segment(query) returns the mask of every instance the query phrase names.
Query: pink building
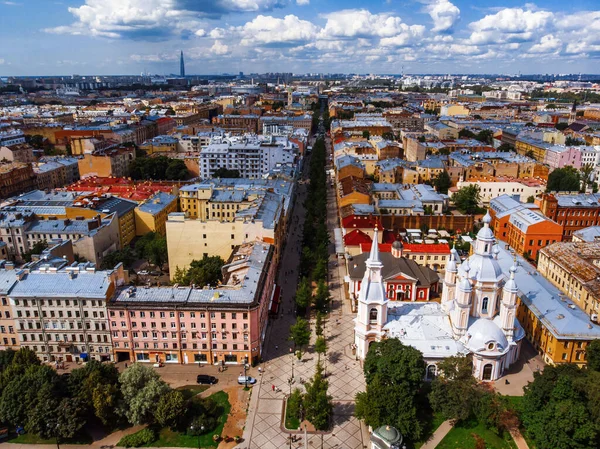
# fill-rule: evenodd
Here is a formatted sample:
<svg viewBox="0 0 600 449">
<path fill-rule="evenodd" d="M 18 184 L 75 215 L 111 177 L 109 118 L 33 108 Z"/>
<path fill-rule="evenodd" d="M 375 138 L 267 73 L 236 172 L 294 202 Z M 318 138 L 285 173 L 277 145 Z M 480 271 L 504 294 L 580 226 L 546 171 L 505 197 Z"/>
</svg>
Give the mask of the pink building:
<svg viewBox="0 0 600 449">
<path fill-rule="evenodd" d="M 561 168 L 568 166 L 572 166 L 575 168 L 580 169 L 582 165 L 582 154 L 579 148 L 575 146 L 570 146 L 568 147 L 560 145 L 555 145 L 548 148 L 546 152 L 545 160 L 544 162 L 554 169 Z"/>
<path fill-rule="evenodd" d="M 273 247 L 265 242 L 240 245 L 228 264 L 223 267 L 223 284 L 217 288 L 175 287 L 125 287 L 117 291 L 108 305 L 110 327 L 116 361 L 181 363 L 242 364 L 246 360 L 252 363 L 259 362 L 267 325 L 270 303 L 273 299 L 276 264 L 272 263 Z"/>
</svg>

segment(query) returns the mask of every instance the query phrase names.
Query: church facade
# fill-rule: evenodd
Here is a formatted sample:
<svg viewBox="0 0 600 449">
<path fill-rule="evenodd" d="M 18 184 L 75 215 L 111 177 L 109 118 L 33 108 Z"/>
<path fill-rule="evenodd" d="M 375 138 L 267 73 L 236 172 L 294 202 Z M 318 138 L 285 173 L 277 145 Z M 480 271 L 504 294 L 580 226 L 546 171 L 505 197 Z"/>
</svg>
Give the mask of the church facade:
<svg viewBox="0 0 600 449">
<path fill-rule="evenodd" d="M 517 297 L 518 291 L 514 275 L 518 269 L 516 261 L 505 274 L 498 261 L 499 249 L 495 243 L 494 235 L 490 227 L 491 218 L 488 213 L 483 220 L 484 225 L 477 235 L 472 255 L 459 265 L 459 256 L 454 250 L 446 269 L 440 304 L 436 302 L 416 303 L 389 300 L 382 275 L 384 266 L 380 259 L 377 243 L 372 246 L 358 295 L 358 306 L 355 324 L 355 343 L 358 357 L 364 359 L 372 342 L 387 338 L 398 338 L 405 344 L 415 347 L 421 351 L 427 364 L 427 378 L 432 379 L 437 373 L 437 363 L 445 357 L 462 354 L 471 354 L 473 359 L 473 375 L 481 381 L 496 381 L 519 358 L 521 342 L 526 334 L 516 318 Z"/>
</svg>

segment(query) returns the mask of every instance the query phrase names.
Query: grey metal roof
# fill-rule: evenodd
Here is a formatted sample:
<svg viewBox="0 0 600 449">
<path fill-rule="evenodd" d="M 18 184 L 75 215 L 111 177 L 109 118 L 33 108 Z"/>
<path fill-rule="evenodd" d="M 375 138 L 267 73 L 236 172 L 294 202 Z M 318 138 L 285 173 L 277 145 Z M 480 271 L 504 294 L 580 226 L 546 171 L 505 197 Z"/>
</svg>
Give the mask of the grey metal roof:
<svg viewBox="0 0 600 449">
<path fill-rule="evenodd" d="M 9 297 L 18 298 L 77 298 L 106 299 L 111 282 L 109 277 L 110 271 L 97 271 L 93 272 L 83 271 L 77 272 L 72 275 L 68 272 L 64 271 L 52 272 L 40 272 L 36 271 L 24 275 L 22 280 L 18 281 L 10 293 Z"/>
<path fill-rule="evenodd" d="M 165 192 L 157 192 L 154 196 L 150 198 L 146 201 L 138 206 L 137 206 L 140 211 L 148 213 L 152 215 L 156 215 L 162 211 L 174 201 L 178 198 L 174 195 L 169 194 Z"/>
</svg>

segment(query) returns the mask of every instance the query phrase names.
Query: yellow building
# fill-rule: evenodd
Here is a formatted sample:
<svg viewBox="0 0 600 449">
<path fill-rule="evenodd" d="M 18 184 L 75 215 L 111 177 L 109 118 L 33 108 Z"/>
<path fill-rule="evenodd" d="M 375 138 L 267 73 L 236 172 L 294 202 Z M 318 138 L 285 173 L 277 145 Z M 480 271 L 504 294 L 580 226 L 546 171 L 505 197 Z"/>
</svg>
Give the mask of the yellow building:
<svg viewBox="0 0 600 449">
<path fill-rule="evenodd" d="M 538 140 L 531 139 L 524 137 L 518 137 L 515 143 L 515 148 L 517 153 L 521 155 L 526 155 L 530 152 L 537 161 L 541 162 L 545 161 L 546 154 L 549 144 Z"/>
<path fill-rule="evenodd" d="M 548 264 L 541 269 L 545 272 L 550 273 L 551 277 L 546 278 L 532 266 L 521 257 L 517 257 L 518 267 L 516 274 L 516 282 L 519 289 L 516 315 L 525 332 L 527 338 L 541 355 L 545 363 L 551 364 L 574 363 L 583 367 L 586 363 L 585 349 L 592 340 L 600 339 L 600 328 L 596 317 L 579 307 L 578 302 L 569 298 L 562 290 L 568 291 L 568 281 L 563 288 L 561 281 L 556 278 L 558 267 L 550 268 Z M 507 251 L 500 247 L 501 258 Z M 544 248 L 540 254 L 540 266 L 542 263 Z M 585 305 L 585 301 L 582 295 L 580 302 Z M 577 299 L 577 292 L 570 294 Z"/>
<path fill-rule="evenodd" d="M 178 139 L 174 137 L 161 135 L 154 138 L 145 142 L 138 147 L 147 153 L 147 155 L 152 155 L 158 153 L 172 153 L 177 152 L 178 143 Z"/>
<path fill-rule="evenodd" d="M 468 108 L 461 104 L 449 104 L 441 107 L 440 114 L 442 116 L 468 116 L 470 112 Z"/>
<path fill-rule="evenodd" d="M 141 236 L 151 232 L 156 232 L 162 235 L 166 235 L 166 222 L 169 214 L 177 211 L 177 196 L 162 192 L 158 192 L 157 194 L 145 201 L 135 208 L 135 227 L 136 235 Z"/>
<path fill-rule="evenodd" d="M 543 248 L 539 251 L 538 270 L 551 282 L 560 289 L 563 294 L 591 316 L 600 314 L 600 269 L 597 265 L 600 261 L 600 242 L 558 242 Z"/>
</svg>

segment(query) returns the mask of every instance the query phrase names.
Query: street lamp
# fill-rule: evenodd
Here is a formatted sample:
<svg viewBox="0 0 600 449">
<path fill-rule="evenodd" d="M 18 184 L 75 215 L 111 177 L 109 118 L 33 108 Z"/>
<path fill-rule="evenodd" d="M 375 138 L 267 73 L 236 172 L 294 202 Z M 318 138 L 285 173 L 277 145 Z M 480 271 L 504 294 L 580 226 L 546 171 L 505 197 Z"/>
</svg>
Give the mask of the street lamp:
<svg viewBox="0 0 600 449">
<path fill-rule="evenodd" d="M 244 373 L 245 387 L 247 390 L 248 386 L 247 367 L 248 358 L 246 355 L 244 358 Z"/>
<path fill-rule="evenodd" d="M 292 367 L 291 374 L 291 379 L 295 378 L 294 377 L 294 355 L 295 355 L 291 347 L 289 350 L 291 358 L 291 369 Z"/>
<path fill-rule="evenodd" d="M 194 429 L 198 430 L 200 431 L 197 436 L 198 436 L 198 449 L 200 449 L 200 438 L 202 434 L 203 434 L 205 429 L 204 425 L 200 425 L 199 429 L 192 424 L 191 426 L 190 424 L 190 429 L 192 432 L 193 434 Z"/>
<path fill-rule="evenodd" d="M 57 449 L 60 449 L 59 442 L 59 425 L 57 422 L 56 425 L 54 427 L 54 433 L 56 440 Z M 47 427 L 51 433 L 53 426 L 49 423 L 47 423 Z"/>
</svg>

